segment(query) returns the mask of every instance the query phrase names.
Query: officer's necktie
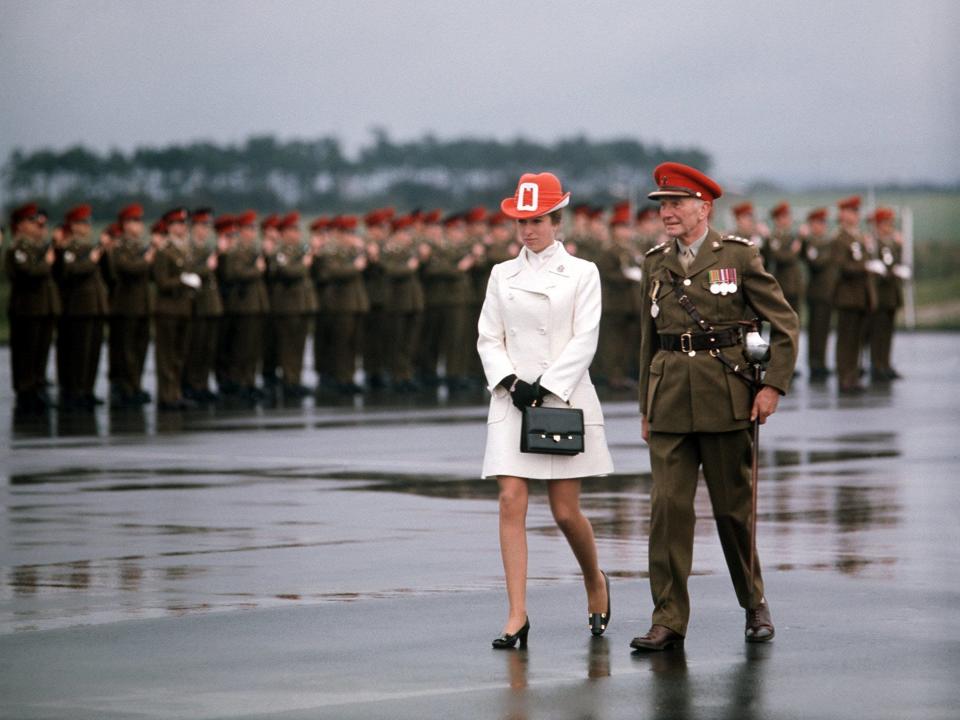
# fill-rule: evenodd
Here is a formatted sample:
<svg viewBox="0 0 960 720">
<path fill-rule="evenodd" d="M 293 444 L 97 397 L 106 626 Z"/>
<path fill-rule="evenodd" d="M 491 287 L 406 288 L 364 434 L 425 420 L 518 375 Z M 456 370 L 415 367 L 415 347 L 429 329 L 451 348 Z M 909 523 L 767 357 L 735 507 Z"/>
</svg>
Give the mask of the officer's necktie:
<svg viewBox="0 0 960 720">
<path fill-rule="evenodd" d="M 694 259 L 694 254 L 692 248 L 688 247 L 684 247 L 680 255 L 680 261 L 681 265 L 685 271 L 688 270 Z"/>
</svg>

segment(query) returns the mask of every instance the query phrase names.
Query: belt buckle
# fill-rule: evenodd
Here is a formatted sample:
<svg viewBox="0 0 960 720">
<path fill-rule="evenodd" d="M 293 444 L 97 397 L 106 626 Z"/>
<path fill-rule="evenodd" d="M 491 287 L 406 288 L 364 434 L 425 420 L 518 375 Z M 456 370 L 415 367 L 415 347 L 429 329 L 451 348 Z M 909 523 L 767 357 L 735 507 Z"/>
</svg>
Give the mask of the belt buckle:
<svg viewBox="0 0 960 720">
<path fill-rule="evenodd" d="M 680 347 L 681 351 L 685 353 L 689 353 L 693 352 L 692 343 L 692 334 L 688 332 L 680 335 Z"/>
</svg>

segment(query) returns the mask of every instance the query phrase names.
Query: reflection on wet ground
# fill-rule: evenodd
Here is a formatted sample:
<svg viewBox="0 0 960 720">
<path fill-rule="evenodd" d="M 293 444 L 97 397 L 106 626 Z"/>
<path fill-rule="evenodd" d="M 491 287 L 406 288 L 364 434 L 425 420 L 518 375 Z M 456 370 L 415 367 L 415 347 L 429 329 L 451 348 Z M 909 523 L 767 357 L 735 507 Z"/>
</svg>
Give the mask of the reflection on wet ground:
<svg viewBox="0 0 960 720">
<path fill-rule="evenodd" d="M 104 410 L 84 418 L 56 418 L 31 432 L 10 424 L 0 551 L 0 632 L 303 602 L 346 602 L 363 598 L 471 591 L 501 587 L 495 482 L 477 478 L 487 410 L 479 403 L 436 398 L 393 408 L 378 406 L 275 408 L 247 412 L 219 410 L 166 419 L 145 412 L 113 417 Z M 784 572 L 813 569 L 852 577 L 891 578 L 920 573 L 948 551 L 931 549 L 930 529 L 953 517 L 957 499 L 947 483 L 955 455 L 949 433 L 958 417 L 948 398 L 956 394 L 956 374 L 920 366 L 895 388 L 857 398 L 836 398 L 829 389 L 800 382 L 761 435 L 760 548 L 765 567 Z M 605 401 L 608 434 L 618 473 L 584 482 L 582 503 L 596 531 L 602 563 L 611 575 L 626 578 L 645 577 L 650 481 L 649 466 L 633 399 Z M 543 486 L 535 483 L 528 519 L 532 583 L 576 582 L 576 568 L 550 514 Z M 704 487 L 695 501 L 698 518 L 695 575 L 726 572 Z M 953 336 L 931 336 L 924 343 L 955 343 Z"/>
</svg>

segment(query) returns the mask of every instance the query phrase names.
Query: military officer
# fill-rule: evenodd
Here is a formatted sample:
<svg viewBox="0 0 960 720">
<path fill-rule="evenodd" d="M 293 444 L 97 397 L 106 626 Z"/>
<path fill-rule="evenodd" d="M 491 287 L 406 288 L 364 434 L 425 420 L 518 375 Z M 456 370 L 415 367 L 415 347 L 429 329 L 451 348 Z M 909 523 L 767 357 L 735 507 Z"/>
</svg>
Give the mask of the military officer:
<svg viewBox="0 0 960 720">
<path fill-rule="evenodd" d="M 640 395 L 643 438 L 649 443 L 652 473 L 649 575 L 654 604 L 653 624 L 648 633 L 633 640 L 632 647 L 646 652 L 682 646 L 689 615 L 687 581 L 691 568 L 695 518 L 694 498 L 700 467 L 705 476 L 722 545 L 739 603 L 746 611 L 745 637 L 749 643 L 771 640 L 775 632 L 758 567 L 751 587 L 750 551 L 752 420 L 763 422 L 776 410 L 779 397 L 789 389 L 797 351 L 798 320 L 773 277 L 765 271 L 756 246 L 749 240 L 718 233 L 707 225 L 714 201 L 723 194 L 720 186 L 701 171 L 670 161 L 655 168 L 657 189 L 648 196 L 660 202 L 660 215 L 670 239 L 647 252 L 643 267 L 644 325 L 641 336 Z M 746 364 L 741 341 L 741 321 L 750 313 L 770 322 L 772 355 L 761 384 L 755 395 L 743 376 Z"/>
<path fill-rule="evenodd" d="M 200 286 L 194 295 L 187 356 L 185 361 L 182 381 L 184 397 L 195 402 L 206 403 L 216 400 L 218 396 L 209 389 L 209 376 L 216 362 L 219 324 L 223 309 L 217 278 L 219 258 L 213 234 L 233 225 L 231 217 L 226 225 L 215 226 L 213 210 L 207 206 L 192 210 L 190 217 L 190 243 L 189 270 L 200 278 Z"/>
<path fill-rule="evenodd" d="M 808 334 L 808 363 L 811 382 L 821 382 L 830 375 L 826 365 L 826 348 L 831 326 L 833 310 L 833 293 L 836 280 L 836 269 L 831 260 L 830 239 L 827 230 L 827 218 L 828 212 L 826 208 L 816 208 L 808 213 L 805 226 L 801 226 L 801 234 L 805 235 L 804 241 L 805 247 L 803 258 L 807 266 L 808 282 L 806 297 Z"/>
<path fill-rule="evenodd" d="M 107 290 L 101 274 L 100 260 L 103 251 L 92 239 L 92 208 L 85 204 L 71 208 L 65 215 L 66 237 L 59 264 L 60 292 L 63 309 L 57 339 L 58 375 L 60 379 L 61 407 L 67 410 L 91 410 L 104 401 L 94 395 L 94 391 L 103 340 L 103 324 L 108 312 Z"/>
<path fill-rule="evenodd" d="M 799 313 L 801 297 L 803 293 L 803 277 L 801 263 L 804 248 L 802 238 L 794 232 L 792 214 L 789 203 L 781 201 L 770 210 L 773 227 L 767 243 L 769 258 L 772 264 L 773 275 L 777 280 L 785 297 L 795 312 Z"/>
<path fill-rule="evenodd" d="M 363 320 L 363 367 L 367 385 L 373 389 L 380 389 L 386 386 L 385 374 L 391 349 L 386 343 L 386 335 L 383 331 L 387 318 L 386 298 L 387 292 L 387 282 L 381 262 L 381 250 L 390 230 L 390 222 L 396 212 L 390 207 L 373 210 L 365 215 L 364 222 L 366 231 L 365 248 L 367 263 L 363 276 L 370 307 Z"/>
<path fill-rule="evenodd" d="M 143 404 L 150 401 L 150 396 L 142 387 L 142 378 L 150 337 L 151 300 L 149 280 L 157 249 L 145 241 L 144 234 L 143 208 L 137 202 L 120 209 L 117 221 L 122 232 L 110 254 L 110 268 L 113 279 L 113 288 L 110 305 L 111 314 L 110 323 L 111 372 L 113 385 L 111 389 L 111 404 L 116 407 Z"/>
<path fill-rule="evenodd" d="M 394 218 L 391 223 L 391 233 L 383 248 L 381 256 L 381 264 L 387 281 L 385 298 L 387 311 L 386 333 L 388 345 L 391 349 L 390 368 L 392 387 L 396 392 L 410 392 L 419 389 L 413 377 L 413 359 L 419 340 L 424 304 L 423 290 L 419 278 L 419 258 L 414 242 L 412 231 L 414 220 L 410 214 Z"/>
<path fill-rule="evenodd" d="M 266 260 L 257 247 L 257 217 L 255 211 L 249 210 L 236 217 L 238 232 L 236 244 L 223 258 L 224 266 L 223 280 L 227 285 L 223 311 L 232 318 L 229 345 L 221 351 L 227 353 L 227 365 L 225 369 L 225 392 L 237 394 L 242 399 L 254 402 L 263 398 L 263 393 L 256 386 L 257 365 L 261 357 L 261 343 L 263 322 L 269 311 L 269 300 L 263 279 L 266 269 Z"/>
<path fill-rule="evenodd" d="M 314 367 L 317 378 L 317 392 L 320 392 L 325 384 L 332 382 L 333 374 L 333 353 L 332 316 L 324 305 L 327 283 L 325 276 L 326 260 L 332 247 L 331 230 L 331 217 L 319 216 L 310 225 L 310 248 L 314 259 L 310 267 L 316 306 L 313 317 L 313 345 Z"/>
<path fill-rule="evenodd" d="M 633 321 L 637 318 L 636 296 L 632 290 L 640 277 L 639 268 L 635 265 L 633 244 L 634 238 L 632 225 L 633 215 L 629 202 L 622 202 L 615 206 L 610 217 L 609 239 L 595 256 L 594 261 L 600 273 L 602 293 L 602 307 L 598 359 L 601 365 L 601 372 L 597 382 L 607 381 L 613 390 L 635 389 L 636 382 L 627 378 L 628 353 L 632 345 L 632 337 L 640 330 Z"/>
<path fill-rule="evenodd" d="M 15 412 L 22 415 L 42 412 L 50 404 L 46 394 L 45 379 L 46 362 L 56 319 L 60 312 L 60 300 L 52 270 L 55 260 L 54 248 L 45 239 L 45 220 L 36 204 L 29 203 L 13 209 L 10 216 L 11 242 L 6 252 L 4 265 L 10 284 L 9 304 L 11 376 L 16 398 Z"/>
<path fill-rule="evenodd" d="M 876 288 L 865 238 L 860 228 L 860 196 L 852 196 L 838 201 L 839 227 L 831 241 L 831 261 L 837 269 L 838 275 L 834 290 L 833 301 L 837 316 L 836 347 L 836 365 L 839 392 L 843 394 L 855 394 L 864 391 L 860 381 L 860 357 L 870 315 L 877 305 Z"/>
<path fill-rule="evenodd" d="M 333 218 L 334 236 L 330 252 L 326 255 L 324 266 L 325 293 L 321 304 L 331 317 L 333 365 L 333 374 L 336 390 L 342 394 L 358 394 L 364 390 L 354 380 L 357 358 L 362 348 L 363 316 L 369 311 L 369 301 L 362 277 L 368 263 L 362 239 L 356 233 L 358 217 L 350 215 Z"/>
<path fill-rule="evenodd" d="M 901 378 L 900 374 L 892 367 L 890 358 L 897 310 L 903 306 L 903 282 L 911 276 L 910 268 L 903 263 L 903 249 L 902 240 L 895 227 L 895 213 L 890 207 L 880 207 L 872 214 L 875 230 L 876 258 L 882 265 L 882 272 L 877 272 L 876 282 L 877 296 L 877 306 L 870 319 L 870 341 L 871 379 L 875 382 L 885 382 Z"/>
<path fill-rule="evenodd" d="M 312 253 L 303 245 L 300 224 L 300 215 L 296 212 L 292 212 L 279 219 L 278 228 L 281 236 L 269 270 L 272 276 L 270 305 L 276 331 L 277 356 L 282 378 L 282 387 L 285 399 L 305 398 L 310 392 L 301 382 L 305 346 L 310 320 L 315 313 L 316 306 L 310 274 L 313 257 Z"/>
<path fill-rule="evenodd" d="M 182 396 L 182 378 L 189 345 L 193 298 L 201 283 L 199 276 L 191 270 L 190 250 L 188 235 L 188 211 L 184 208 L 175 208 L 164 214 L 163 218 L 167 233 L 167 241 L 158 251 L 153 263 L 152 272 L 156 289 L 155 314 L 155 360 L 157 375 L 157 406 L 160 411 L 173 411 L 193 408 L 197 403 Z"/>
</svg>

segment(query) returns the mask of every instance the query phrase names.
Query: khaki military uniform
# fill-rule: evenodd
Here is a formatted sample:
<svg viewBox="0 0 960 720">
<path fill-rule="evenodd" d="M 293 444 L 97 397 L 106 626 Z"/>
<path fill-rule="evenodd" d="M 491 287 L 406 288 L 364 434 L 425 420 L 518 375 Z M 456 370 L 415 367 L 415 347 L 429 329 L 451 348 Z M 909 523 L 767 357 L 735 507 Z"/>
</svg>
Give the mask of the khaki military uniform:
<svg viewBox="0 0 960 720">
<path fill-rule="evenodd" d="M 103 324 L 108 312 L 107 289 L 102 277 L 99 262 L 94 262 L 90 256 L 94 248 L 93 244 L 70 240 L 59 254 L 58 275 L 60 283 L 60 295 L 63 309 L 57 334 L 57 364 L 62 403 L 66 407 L 86 403 L 88 408 L 93 397 L 103 340 Z"/>
<path fill-rule="evenodd" d="M 181 382 L 189 347 L 190 331 L 194 291 L 182 282 L 181 273 L 190 272 L 191 264 L 188 252 L 171 242 L 158 251 L 152 268 L 156 291 L 155 314 L 155 357 L 157 376 L 157 400 L 160 407 L 176 406 L 182 401 Z"/>
<path fill-rule="evenodd" d="M 26 410 L 39 407 L 39 403 L 45 402 L 45 371 L 56 318 L 61 312 L 60 297 L 53 278 L 52 265 L 46 261 L 47 244 L 33 242 L 25 237 L 15 237 L 6 253 L 4 265 L 10 285 L 8 312 L 10 324 L 10 352 L 13 390 L 17 393 L 17 407 Z"/>
<path fill-rule="evenodd" d="M 424 306 L 424 296 L 418 270 L 410 267 L 411 258 L 415 258 L 415 250 L 411 247 L 397 247 L 388 242 L 383 249 L 380 262 L 386 281 L 385 305 L 387 309 L 385 334 L 391 351 L 389 368 L 393 385 L 399 389 L 410 386 L 413 379 L 413 363 L 420 336 Z"/>
<path fill-rule="evenodd" d="M 324 304 L 326 289 L 328 284 L 325 275 L 326 262 L 330 254 L 330 250 L 323 250 L 315 255 L 310 270 L 310 274 L 313 284 L 316 308 L 313 318 L 313 345 L 314 367 L 317 377 L 317 385 L 318 389 L 327 381 L 333 378 L 333 347 L 334 349 L 332 315 Z"/>
<path fill-rule="evenodd" d="M 831 257 L 838 274 L 833 296 L 833 302 L 837 315 L 836 352 L 836 367 L 840 390 L 850 390 L 859 387 L 860 358 L 863 340 L 868 327 L 869 318 L 877 303 L 876 289 L 873 277 L 866 268 L 866 261 L 870 259 L 861 233 L 840 229 L 831 242 Z"/>
<path fill-rule="evenodd" d="M 269 312 L 269 300 L 263 278 L 263 272 L 256 265 L 259 254 L 255 248 L 237 245 L 224 256 L 224 280 L 227 286 L 224 302 L 224 314 L 230 318 L 229 344 L 219 352 L 226 353 L 225 380 L 228 388 L 250 393 L 255 389 L 257 365 L 261 355 L 261 344 L 263 320 Z"/>
<path fill-rule="evenodd" d="M 605 380 L 614 388 L 625 387 L 629 362 L 627 354 L 631 347 L 636 351 L 636 343 L 630 342 L 640 334 L 637 323 L 639 294 L 635 291 L 636 283 L 627 277 L 624 271 L 634 264 L 632 254 L 628 248 L 611 243 L 602 249 L 594 259 L 600 273 L 602 292 L 602 312 L 598 355 L 595 361 L 599 366 L 599 381 Z"/>
<path fill-rule="evenodd" d="M 689 616 L 687 581 L 691 569 L 695 518 L 694 500 L 699 468 L 703 469 L 723 550 L 739 602 L 745 608 L 757 607 L 765 592 L 758 564 L 754 588 L 749 586 L 751 482 L 750 477 L 752 443 L 751 426 L 752 389 L 706 349 L 692 352 L 669 349 L 668 339 L 685 347 L 703 332 L 680 304 L 669 273 L 679 278 L 680 287 L 719 336 L 737 337 L 738 324 L 745 316 L 756 315 L 771 323 L 772 358 L 762 382 L 784 393 L 789 388 L 797 352 L 798 320 L 773 277 L 764 270 L 757 248 L 747 241 L 710 230 L 688 270 L 683 270 L 673 239 L 649 251 L 644 262 L 640 391 L 641 412 L 649 422 L 652 476 L 649 574 L 655 607 L 652 621 L 685 635 Z M 741 344 L 734 344 L 719 351 L 731 364 L 748 373 Z M 712 292 L 720 276 L 726 280 L 726 293 Z"/>
<path fill-rule="evenodd" d="M 269 300 L 276 331 L 277 360 L 284 385 L 289 389 L 300 386 L 304 357 L 305 346 L 310 320 L 315 314 L 317 305 L 308 267 L 303 263 L 307 253 L 300 245 L 292 246 L 280 242 L 270 267 L 272 295 Z"/>
<path fill-rule="evenodd" d="M 767 241 L 769 259 L 772 265 L 772 273 L 780 285 L 784 296 L 796 313 L 800 312 L 800 301 L 803 294 L 803 274 L 802 270 L 803 242 L 800 238 L 791 232 L 775 230 Z"/>
<path fill-rule="evenodd" d="M 471 297 L 471 289 L 468 275 L 456 266 L 468 254 L 469 248 L 444 242 L 431 245 L 431 255 L 422 267 L 422 279 L 425 299 L 424 330 L 418 363 L 419 372 L 428 383 L 435 382 L 440 361 L 445 361 L 447 383 L 457 383 L 466 376 L 467 353 L 473 351 L 471 343 L 466 342 L 467 306 Z"/>
<path fill-rule="evenodd" d="M 335 248 L 326 256 L 323 270 L 325 283 L 324 294 L 321 304 L 330 315 L 332 347 L 325 349 L 333 355 L 332 372 L 334 379 L 343 388 L 351 387 L 356 369 L 356 360 L 362 348 L 363 317 L 369 310 L 369 301 L 363 278 L 363 271 L 357 269 L 355 262 L 361 251 L 351 248 Z"/>
<path fill-rule="evenodd" d="M 383 332 L 389 310 L 387 306 L 387 279 L 380 261 L 369 258 L 367 267 L 362 274 L 369 303 L 369 309 L 363 319 L 363 363 L 364 373 L 368 384 L 375 388 L 383 386 L 385 382 L 384 375 L 389 364 L 389 357 L 394 351 L 387 343 L 387 334 Z"/>
<path fill-rule="evenodd" d="M 270 312 L 263 319 L 261 326 L 261 350 L 259 359 L 261 375 L 265 386 L 274 386 L 278 379 L 279 362 L 278 345 L 279 340 L 277 323 L 271 307 Z M 263 254 L 266 266 L 263 276 L 263 282 L 268 299 L 274 296 L 274 282 L 276 275 L 274 266 L 276 262 L 276 251 L 272 254 Z"/>
<path fill-rule="evenodd" d="M 902 245 L 893 238 L 878 239 L 877 254 L 886 269 L 885 273 L 875 278 L 877 301 L 876 308 L 870 319 L 870 344 L 871 372 L 873 379 L 881 381 L 891 379 L 896 376 L 890 361 L 896 314 L 904 304 L 903 279 L 896 274 L 902 267 Z"/>
<path fill-rule="evenodd" d="M 109 346 L 110 350 L 111 381 L 118 400 L 127 401 L 136 400 L 142 393 L 142 378 L 150 337 L 150 319 L 152 312 L 150 285 L 151 264 L 144 258 L 146 248 L 140 241 L 124 238 L 111 250 L 109 263 L 112 279 L 110 330 Z"/>
<path fill-rule="evenodd" d="M 837 279 L 837 272 L 832 260 L 830 237 L 825 236 L 810 236 L 806 241 L 804 256 L 808 274 L 808 285 L 806 295 L 808 334 L 808 366 L 813 378 L 824 377 L 827 371 L 826 360 L 826 348 L 831 326 L 833 310 L 833 294 Z"/>
<path fill-rule="evenodd" d="M 188 353 L 184 368 L 183 384 L 190 394 L 201 400 L 211 399 L 209 388 L 209 377 L 217 362 L 220 322 L 223 315 L 223 303 L 219 287 L 217 270 L 211 270 L 208 264 L 209 258 L 215 255 L 215 251 L 202 249 L 194 244 L 191 253 L 190 272 L 197 274 L 201 280 L 201 286 L 195 293 L 191 320 Z"/>
</svg>

